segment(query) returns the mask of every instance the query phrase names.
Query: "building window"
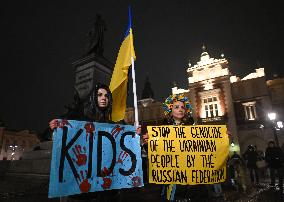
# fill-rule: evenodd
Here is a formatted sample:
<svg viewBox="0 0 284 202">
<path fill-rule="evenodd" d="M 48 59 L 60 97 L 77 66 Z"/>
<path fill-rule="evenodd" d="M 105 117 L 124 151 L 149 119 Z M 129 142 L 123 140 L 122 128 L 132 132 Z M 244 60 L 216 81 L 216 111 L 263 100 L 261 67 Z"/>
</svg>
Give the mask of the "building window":
<svg viewBox="0 0 284 202">
<path fill-rule="evenodd" d="M 257 118 L 256 110 L 255 106 L 256 102 L 249 102 L 241 104 L 244 106 L 245 116 L 246 120 L 256 120 Z"/>
<path fill-rule="evenodd" d="M 203 100 L 204 107 L 206 116 L 206 118 L 210 117 L 214 117 L 219 116 L 218 109 L 218 100 L 216 96 L 212 96 L 214 97 L 208 97 L 204 99 Z"/>
<path fill-rule="evenodd" d="M 211 118 L 218 117 L 216 118 L 223 116 L 224 114 L 221 109 L 221 101 L 220 103 L 221 90 L 219 89 L 212 89 L 214 90 L 210 90 L 199 92 L 198 95 L 199 93 L 201 103 L 197 106 L 201 106 L 199 107 L 201 108 L 197 109 L 200 113 L 200 118 L 209 120 Z"/>
</svg>

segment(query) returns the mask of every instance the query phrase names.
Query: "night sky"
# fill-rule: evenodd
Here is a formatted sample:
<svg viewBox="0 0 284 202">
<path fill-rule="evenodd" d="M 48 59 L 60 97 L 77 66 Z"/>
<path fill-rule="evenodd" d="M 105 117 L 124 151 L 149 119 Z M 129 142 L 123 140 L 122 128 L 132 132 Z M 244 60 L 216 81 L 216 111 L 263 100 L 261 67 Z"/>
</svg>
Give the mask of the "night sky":
<svg viewBox="0 0 284 202">
<path fill-rule="evenodd" d="M 136 66 L 136 74 L 138 93 L 138 98 L 140 98 L 145 79 L 148 74 L 156 100 L 160 101 L 170 94 L 173 81 L 177 81 L 178 87 L 187 88 L 187 78 L 186 71 L 189 59 L 193 65 L 199 60 L 203 43 L 207 48 L 210 57 L 219 58 L 222 52 L 229 62 L 231 72 L 242 77 L 251 72 L 258 66 L 265 68 L 267 77 L 271 78 L 273 74 L 283 75 L 283 51 L 284 23 L 282 6 L 278 5 L 281 1 L 265 3 L 258 1 L 202 1 L 196 2 L 188 0 L 162 1 L 152 1 L 146 0 L 136 1 L 106 0 L 102 1 L 94 0 L 91 1 L 5 1 L 1 6 L 1 51 L 0 86 L 1 90 L 0 105 L 0 119 L 5 122 L 7 128 L 17 130 L 27 129 L 41 131 L 47 127 L 49 120 L 56 117 L 64 112 L 64 105 L 72 103 L 73 97 L 75 75 L 71 63 L 83 55 L 87 41 L 87 34 L 91 28 L 96 18 L 96 14 L 101 14 L 107 25 L 107 30 L 105 34 L 105 49 L 104 56 L 115 64 L 116 58 L 127 23 L 127 7 L 131 3 L 133 15 L 134 45 L 137 57 Z"/>
</svg>

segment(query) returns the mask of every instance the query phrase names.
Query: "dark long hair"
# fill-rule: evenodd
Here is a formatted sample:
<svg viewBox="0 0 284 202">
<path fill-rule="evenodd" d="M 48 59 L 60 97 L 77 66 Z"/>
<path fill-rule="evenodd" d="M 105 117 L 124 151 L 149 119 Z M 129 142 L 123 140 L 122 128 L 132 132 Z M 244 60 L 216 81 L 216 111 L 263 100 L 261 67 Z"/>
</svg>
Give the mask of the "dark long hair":
<svg viewBox="0 0 284 202">
<path fill-rule="evenodd" d="M 105 84 L 97 83 L 90 96 L 90 110 L 88 116 L 94 120 L 94 121 L 103 122 L 111 122 L 112 104 L 112 95 L 109 88 Z M 100 89 L 104 89 L 107 91 L 108 105 L 104 108 L 99 107 L 98 100 L 98 90 Z"/>
</svg>

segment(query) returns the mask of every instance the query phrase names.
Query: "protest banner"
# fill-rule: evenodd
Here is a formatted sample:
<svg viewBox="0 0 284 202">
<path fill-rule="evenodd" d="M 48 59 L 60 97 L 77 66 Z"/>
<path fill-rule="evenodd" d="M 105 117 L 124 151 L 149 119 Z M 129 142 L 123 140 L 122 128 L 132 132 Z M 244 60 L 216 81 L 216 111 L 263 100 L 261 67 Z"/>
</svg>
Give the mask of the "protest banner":
<svg viewBox="0 0 284 202">
<path fill-rule="evenodd" d="M 113 189 L 130 188 L 143 186 L 143 176 L 140 143 L 140 136 L 135 133 L 135 126 L 112 124 L 91 122 L 68 120 L 59 120 L 59 126 L 55 131 L 53 138 L 52 160 L 51 165 L 49 192 L 49 198 L 84 193 Z"/>
<path fill-rule="evenodd" d="M 148 147 L 149 169 L 149 182 L 159 184 L 183 184 L 181 185 L 210 184 L 224 182 L 226 178 L 226 163 L 229 152 L 229 139 L 226 133 L 227 130 L 225 125 L 206 125 L 184 126 L 165 126 L 147 126 L 149 136 Z"/>
</svg>

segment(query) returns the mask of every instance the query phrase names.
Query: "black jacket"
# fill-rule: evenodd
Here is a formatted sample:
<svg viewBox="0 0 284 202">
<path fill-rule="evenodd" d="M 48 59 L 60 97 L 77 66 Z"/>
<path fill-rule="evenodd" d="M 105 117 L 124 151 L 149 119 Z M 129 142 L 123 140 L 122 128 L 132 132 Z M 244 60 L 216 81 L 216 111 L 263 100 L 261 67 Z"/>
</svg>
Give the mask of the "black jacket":
<svg viewBox="0 0 284 202">
<path fill-rule="evenodd" d="M 247 160 L 247 167 L 250 168 L 257 168 L 256 163 L 258 159 L 258 153 L 256 151 L 252 150 L 247 150 L 244 154 L 244 156 L 243 154 L 245 160 Z"/>
<path fill-rule="evenodd" d="M 265 156 L 265 160 L 270 168 L 274 168 L 277 169 L 283 167 L 284 160 L 284 156 L 282 150 L 278 147 L 268 147 L 266 150 Z"/>
</svg>

